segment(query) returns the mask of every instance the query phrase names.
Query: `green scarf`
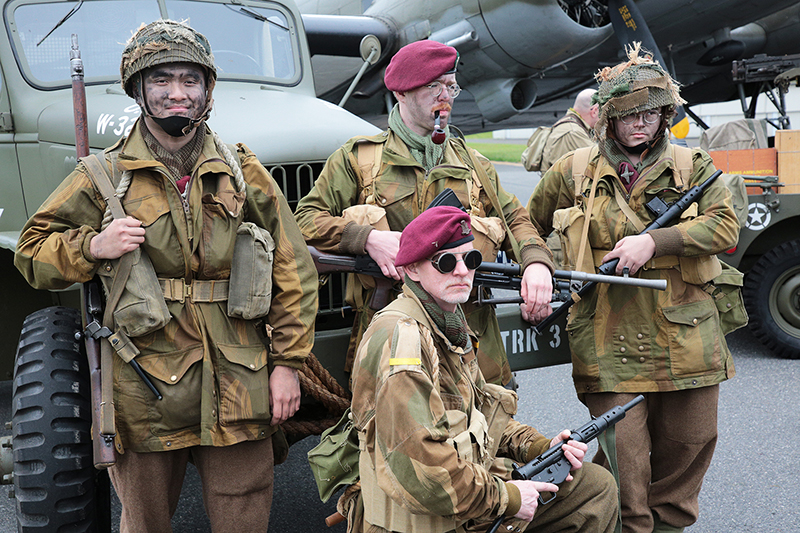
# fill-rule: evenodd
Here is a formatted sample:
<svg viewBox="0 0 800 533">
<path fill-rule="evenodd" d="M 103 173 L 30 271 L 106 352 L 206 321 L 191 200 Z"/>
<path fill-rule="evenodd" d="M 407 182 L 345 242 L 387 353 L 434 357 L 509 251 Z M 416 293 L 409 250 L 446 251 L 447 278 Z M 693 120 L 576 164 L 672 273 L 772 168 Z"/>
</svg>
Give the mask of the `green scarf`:
<svg viewBox="0 0 800 533">
<path fill-rule="evenodd" d="M 456 312 L 450 312 L 444 311 L 420 285 L 406 276 L 405 279 L 405 284 L 421 302 L 424 309 L 431 318 L 437 328 L 441 331 L 452 345 L 463 348 L 468 353 L 471 349 L 471 342 L 468 333 L 468 328 L 466 318 L 460 305 L 456 307 Z"/>
<path fill-rule="evenodd" d="M 445 127 L 446 138 L 444 143 L 438 145 L 433 142 L 430 135 L 426 136 L 419 135 L 410 129 L 403 121 L 399 111 L 399 104 L 396 104 L 390 113 L 388 121 L 389 127 L 408 147 L 413 157 L 429 172 L 441 159 L 443 155 L 445 146 L 450 137 L 449 125 Z"/>
<path fill-rule="evenodd" d="M 655 163 L 659 159 L 666 149 L 668 144 L 666 135 L 663 135 L 656 140 L 651 148 L 645 151 L 639 164 L 634 165 L 618 146 L 617 142 L 609 138 L 605 139 L 599 143 L 599 149 L 602 154 L 609 162 L 614 169 L 618 169 L 621 162 L 626 161 L 633 166 L 639 174 L 646 168 Z"/>
</svg>

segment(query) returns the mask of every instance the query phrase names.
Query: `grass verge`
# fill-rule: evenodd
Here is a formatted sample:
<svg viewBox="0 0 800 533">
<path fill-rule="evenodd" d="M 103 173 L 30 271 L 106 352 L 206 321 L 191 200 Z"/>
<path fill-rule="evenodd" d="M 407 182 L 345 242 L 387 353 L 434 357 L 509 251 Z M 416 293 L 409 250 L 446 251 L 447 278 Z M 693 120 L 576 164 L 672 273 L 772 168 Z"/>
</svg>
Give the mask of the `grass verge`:
<svg viewBox="0 0 800 533">
<path fill-rule="evenodd" d="M 475 149 L 491 161 L 512 162 L 519 163 L 521 155 L 527 145 L 521 144 L 483 143 L 467 139 L 467 146 Z"/>
</svg>

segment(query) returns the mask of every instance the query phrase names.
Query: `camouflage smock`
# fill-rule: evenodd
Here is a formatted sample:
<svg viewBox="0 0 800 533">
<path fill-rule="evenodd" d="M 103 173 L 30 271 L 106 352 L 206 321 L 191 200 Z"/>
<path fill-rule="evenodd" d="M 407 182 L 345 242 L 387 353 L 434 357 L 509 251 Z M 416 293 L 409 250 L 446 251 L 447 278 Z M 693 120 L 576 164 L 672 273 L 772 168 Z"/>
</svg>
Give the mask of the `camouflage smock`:
<svg viewBox="0 0 800 533">
<path fill-rule="evenodd" d="M 245 203 L 232 186 L 232 172 L 216 148 L 209 132 L 189 183 L 186 213 L 177 188 L 164 167 L 149 151 L 136 125 L 129 136 L 107 150 L 119 153 L 119 166 L 133 170 L 133 181 L 121 202 L 127 214 L 141 221 L 146 230 L 144 246 L 160 278 L 221 280 L 229 277 L 237 226 L 248 220 L 269 231 L 275 241 L 272 306 L 266 321 L 271 329 L 271 349 L 264 346 L 256 323 L 227 317 L 227 301 L 204 303 L 167 301 L 172 318 L 164 328 L 132 340 L 142 353 L 136 358 L 164 396 L 158 401 L 130 366 L 114 356 L 114 398 L 117 429 L 123 448 L 143 453 L 199 445 L 222 446 L 270 437 L 278 428 L 270 426 L 269 364 L 300 368 L 312 348 L 317 304 L 317 274 L 283 194 L 254 154 L 242 144 L 237 147 L 246 186 Z M 80 163 L 23 228 L 14 262 L 32 286 L 42 289 L 58 289 L 90 280 L 106 261 L 94 260 L 89 251 L 89 242 L 100 230 L 105 204 Z"/>
<path fill-rule="evenodd" d="M 565 115 L 553 126 L 544 148 L 541 165 L 542 172 L 546 171 L 562 156 L 576 149 L 592 145 L 594 141 L 592 131 L 581 117 L 574 109 L 570 108 Z"/>
<path fill-rule="evenodd" d="M 359 203 L 363 184 L 357 153 L 357 143 L 383 143 L 379 170 L 373 184 L 375 204 L 385 209 L 389 228 L 394 231 L 401 231 L 445 188 L 452 189 L 466 208 L 476 207 L 472 214 L 488 217 L 504 217 L 521 250 L 523 268 L 534 262 L 545 263 L 552 270 L 552 255 L 540 237 L 519 200 L 504 190 L 490 161 L 474 150 L 467 148 L 463 140 L 450 138 L 445 147 L 442 163 L 427 171 L 414 159 L 405 143 L 391 129 L 375 136 L 353 138 L 331 155 L 310 193 L 299 202 L 295 215 L 308 244 L 326 252 L 350 255 L 366 255 L 365 244 L 371 227 L 345 221 L 341 215 L 345 209 Z M 478 357 L 487 382 L 508 383 L 511 374 L 494 308 L 486 305 L 476 309 L 468 305 L 464 307 L 470 326 L 481 341 Z M 467 149 L 483 167 L 495 189 L 503 212 L 497 214 L 486 192 L 481 187 L 478 199 L 473 198 L 473 174 Z M 350 358 L 373 313 L 365 303 L 359 310 L 350 349 Z M 500 248 L 509 252 L 513 247 L 507 237 Z M 371 293 L 364 296 L 363 300 L 369 303 Z"/>
<path fill-rule="evenodd" d="M 665 260 L 662 268 L 656 259 L 635 275 L 645 278 L 667 280 L 667 291 L 598 284 L 589 295 L 572 307 L 567 328 L 572 355 L 574 384 L 578 393 L 607 392 L 653 392 L 709 386 L 734 376 L 733 361 L 720 327 L 718 311 L 710 295 L 700 286 L 683 281 L 680 266 Z M 643 169 L 629 196 L 614 170 L 602 156 L 595 156 L 589 163 L 583 186 L 585 203 L 591 184 L 590 176 L 600 176 L 587 240 L 594 253 L 595 265 L 622 237 L 639 234 L 617 205 L 613 187 L 619 189 L 636 215 L 647 225 L 655 219 L 643 206 L 656 195 L 669 204 L 680 196 L 673 177 L 674 162 L 671 157 L 663 156 L 653 165 Z M 698 202 L 697 216 L 681 220 L 679 224 L 649 232 L 656 244 L 655 258 L 696 257 L 720 253 L 737 245 L 739 228 L 729 192 L 720 179 L 716 180 Z M 529 202 L 528 209 L 539 231 L 552 231 L 554 211 L 574 205 L 573 154 L 557 162 L 538 184 Z M 683 192 L 707 179 L 715 171 L 711 158 L 703 151 L 696 149 L 692 151 L 693 172 Z"/>
<path fill-rule="evenodd" d="M 353 369 L 352 418 L 361 435 L 361 479 L 366 521 L 371 525 L 386 519 L 395 523 L 391 530 L 404 531 L 398 524 L 414 519 L 415 531 L 463 531 L 462 526 L 469 520 L 488 522 L 501 513 L 511 516 L 518 512 L 521 502 L 518 489 L 503 480 L 511 480 L 512 460 L 524 464 L 548 449 L 550 441 L 534 429 L 510 419 L 500 430 L 496 455 L 479 460 L 477 451 L 469 461 L 470 452 L 457 443 L 459 435 L 467 435 L 466 446 L 476 447 L 472 424 L 486 423 L 486 419 L 472 414 L 486 399 L 485 382 L 472 351 L 453 346 L 435 326 L 429 329 L 407 314 L 395 309 L 396 302 L 377 314 L 364 335 Z M 370 516 L 370 506 L 379 510 L 384 505 L 392 508 L 394 517 Z M 381 490 L 368 491 L 365 482 L 368 468 Z M 405 287 L 402 298 L 410 298 L 422 314 L 422 303 Z M 388 527 L 371 529 L 364 524 L 364 531 L 387 531 Z"/>
</svg>

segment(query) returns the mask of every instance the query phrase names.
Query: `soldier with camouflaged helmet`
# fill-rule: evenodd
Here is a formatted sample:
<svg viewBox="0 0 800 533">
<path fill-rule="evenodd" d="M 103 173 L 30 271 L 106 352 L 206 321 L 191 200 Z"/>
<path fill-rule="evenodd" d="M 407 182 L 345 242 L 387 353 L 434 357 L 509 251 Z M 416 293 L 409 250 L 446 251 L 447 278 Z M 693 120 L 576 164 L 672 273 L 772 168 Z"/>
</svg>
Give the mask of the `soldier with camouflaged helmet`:
<svg viewBox="0 0 800 533">
<path fill-rule="evenodd" d="M 563 431 L 550 440 L 533 428 L 515 421 L 517 394 L 485 380 L 475 358 L 476 338 L 468 326 L 461 305 L 469 298 L 475 269 L 482 257 L 474 248 L 469 216 L 456 207 L 442 206 L 426 210 L 403 229 L 395 264 L 405 268 L 405 285 L 399 298 L 377 313 L 365 333 L 356 355 L 352 376 L 353 389 L 352 418 L 360 439 L 360 493 L 345 492 L 338 507 L 349 520 L 352 532 L 443 533 L 447 532 L 484 531 L 499 514 L 509 517 L 501 531 L 583 531 L 596 533 L 613 531 L 617 522 L 618 501 L 613 477 L 599 465 L 581 463 L 588 446 L 569 440 L 570 431 Z M 567 481 L 558 486 L 549 483 L 511 480 L 512 462 L 524 463 L 561 442 L 573 469 Z M 556 491 L 556 499 L 544 506 L 537 506 L 538 493 Z"/>
<path fill-rule="evenodd" d="M 323 251 L 348 255 L 370 255 L 380 266 L 384 274 L 402 282 L 402 274 L 394 265 L 401 231 L 444 189 L 451 188 L 472 217 L 481 242 L 478 246 L 486 258 L 494 257 L 498 250 L 513 251 L 524 270 L 521 293 L 529 312 L 542 318 L 552 311 L 549 304 L 552 294 L 552 255 L 529 220 L 528 214 L 515 196 L 504 191 L 492 164 L 451 132 L 448 122 L 453 101 L 462 91 L 455 81 L 459 55 L 455 48 L 434 41 L 424 40 L 405 45 L 392 59 L 385 72 L 384 83 L 399 101 L 388 116 L 389 128 L 378 136 L 353 138 L 331 155 L 310 193 L 300 201 L 295 214 L 308 244 Z M 509 384 L 512 376 L 493 306 L 467 304 L 465 308 L 469 323 L 480 339 L 478 358 L 486 379 L 491 382 Z M 369 279 L 359 280 L 353 276 L 348 283 L 348 301 L 357 311 L 345 367 L 349 372 L 355 349 L 374 312 L 369 306 L 372 290 Z M 444 133 L 435 140 L 432 136 L 437 116 Z"/>
<path fill-rule="evenodd" d="M 278 425 L 294 414 L 301 400 L 297 371 L 311 351 L 319 285 L 313 262 L 283 194 L 257 158 L 243 143 L 229 149 L 205 123 L 211 109 L 216 73 L 211 47 L 205 37 L 183 23 L 160 19 L 139 29 L 125 46 L 121 66 L 122 86 L 143 111 L 128 136 L 100 154 L 100 171 L 104 165 L 128 218 L 105 217 L 107 203 L 92 183 L 97 175 L 82 161 L 23 227 L 14 262 L 34 288 L 59 289 L 100 275 L 113 276 L 120 257 L 135 252 L 150 258 L 166 309 L 167 325 L 134 336 L 137 324 L 117 307 L 111 329 L 117 334 L 131 332 L 128 348 L 163 397 L 153 395 L 119 352 L 112 353 L 117 462 L 108 472 L 122 504 L 121 527 L 122 532 L 171 532 L 170 520 L 178 503 L 187 463 L 193 461 L 201 477 L 205 505 L 213 531 L 267 531 L 272 498 L 273 464 L 286 458 L 287 444 Z M 234 276 L 249 255 L 259 259 L 260 282 L 254 288 Z M 248 290 L 260 294 L 271 283 L 272 302 L 259 299 L 261 308 L 245 308 Z M 268 253 L 248 252 L 250 230 L 266 243 Z"/>
<path fill-rule="evenodd" d="M 682 531 L 698 518 L 698 494 L 716 444 L 719 384 L 735 375 L 734 366 L 721 326 L 710 283 L 722 270 L 715 255 L 736 245 L 738 237 L 738 223 L 727 188 L 717 179 L 675 225 L 639 234 L 656 217 L 644 206 L 656 196 L 668 204 L 715 172 L 711 158 L 704 151 L 674 146 L 669 142 L 667 127 L 676 107 L 683 103 L 676 84 L 660 65 L 634 47 L 629 52 L 629 61 L 599 71 L 597 101 L 602 108 L 595 128 L 599 146 L 582 154 L 580 150 L 558 161 L 538 184 L 527 206 L 539 232 L 560 231 L 567 261 L 580 270 L 591 271 L 604 262 L 618 257 L 617 272 L 668 281 L 666 292 L 601 284 L 572 308 L 567 327 L 572 354 L 574 383 L 579 397 L 594 416 L 643 392 L 646 408 L 629 413 L 616 427 L 616 457 L 619 467 L 623 531 L 640 533 Z M 607 466 L 614 451 L 605 447 L 593 460 Z"/>
</svg>

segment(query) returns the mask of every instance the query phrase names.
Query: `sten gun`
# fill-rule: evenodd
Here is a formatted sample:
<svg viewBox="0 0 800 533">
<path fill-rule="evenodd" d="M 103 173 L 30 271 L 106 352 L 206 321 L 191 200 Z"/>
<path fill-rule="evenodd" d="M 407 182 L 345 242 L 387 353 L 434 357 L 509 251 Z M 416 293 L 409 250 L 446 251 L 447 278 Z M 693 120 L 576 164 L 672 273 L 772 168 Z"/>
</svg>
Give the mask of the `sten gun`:
<svg viewBox="0 0 800 533">
<path fill-rule="evenodd" d="M 512 479 L 517 480 L 527 480 L 551 483 L 558 485 L 565 481 L 571 469 L 571 465 L 565 456 L 562 447 L 565 442 L 563 440 L 523 466 L 516 468 L 512 471 Z M 579 428 L 572 431 L 568 440 L 587 443 L 595 439 L 607 429 L 623 419 L 628 411 L 644 399 L 643 395 L 638 395 L 634 399 L 622 406 L 617 406 L 588 422 Z M 495 533 L 506 517 L 501 514 L 492 524 L 486 533 Z M 547 504 L 555 498 L 555 493 L 546 502 L 540 494 L 538 502 L 542 505 Z"/>
<path fill-rule="evenodd" d="M 369 305 L 373 310 L 379 310 L 387 305 L 394 280 L 385 277 L 376 262 L 369 255 L 355 256 L 347 256 L 324 253 L 309 245 L 309 250 L 319 274 L 338 272 L 356 273 L 372 276 L 376 279 L 376 288 Z M 564 290 L 575 290 L 581 282 L 614 283 L 662 290 L 666 290 L 666 280 L 651 280 L 612 275 L 588 274 L 582 272 L 557 270 L 554 274 L 556 286 Z M 499 288 L 518 291 L 521 286 L 521 266 L 514 263 L 502 263 L 482 262 L 475 274 L 474 285 L 486 288 Z M 478 304 L 518 303 L 522 301 L 520 297 L 508 298 L 483 298 L 482 291 L 478 291 Z"/>
<path fill-rule="evenodd" d="M 722 174 L 722 170 L 718 170 L 702 183 L 693 187 L 670 205 L 665 205 L 662 200 L 658 205 L 649 204 L 650 210 L 657 214 L 657 218 L 638 234 L 643 235 L 650 231 L 668 226 L 675 222 L 686 209 L 700 198 L 708 187 Z M 547 317 L 534 327 L 537 334 L 543 333 L 571 307 L 574 303 L 587 295 L 595 287 L 595 282 L 590 281 L 584 284 L 574 297 L 567 300 Z M 605 275 L 614 274 L 620 259 L 614 259 L 603 264 L 598 267 L 599 274 Z"/>
</svg>

